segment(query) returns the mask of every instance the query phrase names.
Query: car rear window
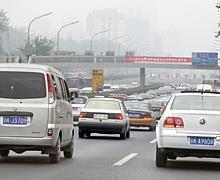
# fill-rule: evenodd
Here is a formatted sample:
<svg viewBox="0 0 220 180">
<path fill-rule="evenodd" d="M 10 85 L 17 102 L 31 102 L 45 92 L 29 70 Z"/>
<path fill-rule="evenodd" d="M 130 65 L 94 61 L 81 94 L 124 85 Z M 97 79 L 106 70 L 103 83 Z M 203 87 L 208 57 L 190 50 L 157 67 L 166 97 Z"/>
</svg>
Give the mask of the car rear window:
<svg viewBox="0 0 220 180">
<path fill-rule="evenodd" d="M 26 72 L 0 72 L 0 98 L 22 99 L 24 99 L 41 98 L 46 97 L 46 90 L 45 79 L 44 74 L 40 73 Z"/>
<path fill-rule="evenodd" d="M 80 97 L 76 98 L 74 98 L 73 101 L 70 102 L 73 104 L 85 104 L 86 102 L 86 98 Z"/>
<path fill-rule="evenodd" d="M 103 100 L 94 100 L 90 99 L 85 108 L 99 109 L 103 109 L 116 110 L 120 110 L 121 108 L 119 102 L 115 101 Z"/>
<path fill-rule="evenodd" d="M 220 111 L 220 105 L 219 107 L 220 101 L 220 97 L 208 96 L 195 96 L 190 95 L 186 96 L 176 96 L 172 104 L 171 109 L 176 110 L 198 110 L 215 111 Z"/>
</svg>

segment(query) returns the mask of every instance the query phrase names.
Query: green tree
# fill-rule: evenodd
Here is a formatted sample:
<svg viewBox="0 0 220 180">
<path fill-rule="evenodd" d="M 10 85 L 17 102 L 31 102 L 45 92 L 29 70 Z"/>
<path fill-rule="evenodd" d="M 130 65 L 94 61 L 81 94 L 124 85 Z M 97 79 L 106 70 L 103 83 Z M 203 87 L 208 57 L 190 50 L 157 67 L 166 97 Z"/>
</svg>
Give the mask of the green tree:
<svg viewBox="0 0 220 180">
<path fill-rule="evenodd" d="M 2 37 L 4 32 L 8 30 L 9 23 L 9 19 L 7 18 L 6 13 L 4 10 L 0 9 L 0 54 L 3 50 L 2 45 L 2 40 L 3 42 Z"/>
<path fill-rule="evenodd" d="M 43 56 L 49 55 L 51 51 L 52 51 L 55 46 L 55 42 L 52 40 L 48 39 L 45 37 L 43 37 L 39 35 L 40 36 L 35 37 L 35 39 L 33 40 L 31 40 L 30 45 L 30 50 L 31 54 L 34 54 L 40 56 L 40 55 Z M 24 54 L 27 54 L 28 50 L 28 46 L 27 41 L 24 49 L 22 49 L 22 50 Z"/>
</svg>

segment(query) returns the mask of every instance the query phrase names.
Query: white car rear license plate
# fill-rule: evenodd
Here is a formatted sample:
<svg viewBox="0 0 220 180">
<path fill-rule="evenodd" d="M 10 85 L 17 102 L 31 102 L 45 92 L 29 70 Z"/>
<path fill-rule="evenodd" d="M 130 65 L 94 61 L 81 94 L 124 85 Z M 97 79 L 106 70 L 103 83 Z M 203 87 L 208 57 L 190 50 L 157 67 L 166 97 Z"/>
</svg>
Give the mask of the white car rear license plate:
<svg viewBox="0 0 220 180">
<path fill-rule="evenodd" d="M 203 145 L 214 146 L 214 138 L 210 137 L 190 137 L 190 144 L 193 145 Z"/>
<path fill-rule="evenodd" d="M 27 125 L 27 117 L 24 117 L 20 116 L 22 117 L 18 116 L 10 116 L 6 117 L 3 117 L 3 124 L 6 125 Z"/>
<path fill-rule="evenodd" d="M 93 118 L 98 119 L 108 119 L 108 114 L 95 114 L 94 113 Z"/>
</svg>

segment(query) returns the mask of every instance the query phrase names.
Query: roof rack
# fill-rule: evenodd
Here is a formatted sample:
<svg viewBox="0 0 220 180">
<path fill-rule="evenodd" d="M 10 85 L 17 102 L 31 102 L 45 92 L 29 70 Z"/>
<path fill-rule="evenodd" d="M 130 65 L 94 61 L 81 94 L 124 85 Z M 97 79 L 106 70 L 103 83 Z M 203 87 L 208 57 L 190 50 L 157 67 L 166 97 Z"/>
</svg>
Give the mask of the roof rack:
<svg viewBox="0 0 220 180">
<path fill-rule="evenodd" d="M 181 91 L 181 93 L 202 93 L 200 94 L 207 93 L 216 94 L 220 94 L 220 92 L 212 91 L 189 91 L 185 90 L 187 91 L 183 90 L 185 91 Z"/>
</svg>

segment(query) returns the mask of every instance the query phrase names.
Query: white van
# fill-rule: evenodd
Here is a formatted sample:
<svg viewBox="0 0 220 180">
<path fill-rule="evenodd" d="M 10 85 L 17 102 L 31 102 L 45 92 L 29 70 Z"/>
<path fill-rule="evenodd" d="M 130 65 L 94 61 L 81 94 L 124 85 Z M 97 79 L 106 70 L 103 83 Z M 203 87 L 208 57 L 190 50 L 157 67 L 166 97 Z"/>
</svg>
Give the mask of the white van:
<svg viewBox="0 0 220 180">
<path fill-rule="evenodd" d="M 0 64 L 0 155 L 6 158 L 9 154 L 10 149 L 11 150 L 17 153 L 22 153 L 25 151 L 40 151 L 44 154 L 49 154 L 49 159 L 51 163 L 57 163 L 60 158 L 60 152 L 63 151 L 65 158 L 72 158 L 73 152 L 73 138 L 74 134 L 72 118 L 72 110 L 68 88 L 63 76 L 59 71 L 49 66 L 33 64 L 26 64 L 16 63 L 11 64 Z"/>
<path fill-rule="evenodd" d="M 209 84 L 198 84 L 196 88 L 196 91 L 201 91 L 208 92 L 212 92 L 213 90 L 212 86 Z"/>
</svg>

